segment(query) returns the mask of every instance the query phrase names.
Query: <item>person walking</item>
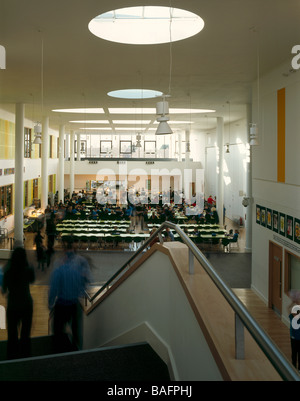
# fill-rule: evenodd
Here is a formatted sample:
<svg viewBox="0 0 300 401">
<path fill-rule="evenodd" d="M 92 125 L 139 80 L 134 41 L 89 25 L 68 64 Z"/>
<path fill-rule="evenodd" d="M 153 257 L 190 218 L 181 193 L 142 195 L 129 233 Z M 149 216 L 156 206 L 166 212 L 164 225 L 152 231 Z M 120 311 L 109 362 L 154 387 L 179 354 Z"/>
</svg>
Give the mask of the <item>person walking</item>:
<svg viewBox="0 0 300 401">
<path fill-rule="evenodd" d="M 50 214 L 50 218 L 47 221 L 46 227 L 47 241 L 47 267 L 49 267 L 52 255 L 53 255 L 54 251 L 54 244 L 56 235 L 56 231 L 55 216 L 53 212 Z"/>
<path fill-rule="evenodd" d="M 50 311 L 53 311 L 53 321 L 54 343 L 57 352 L 64 352 L 69 349 L 65 349 L 65 331 L 67 324 L 71 325 L 72 335 L 72 349 L 80 350 L 82 346 L 82 311 L 81 300 L 84 296 L 84 292 L 91 280 L 90 273 L 90 267 L 87 260 L 75 252 L 73 237 L 69 237 L 64 240 L 64 255 L 54 263 L 54 270 L 50 278 L 50 284 L 48 302 Z"/>
<path fill-rule="evenodd" d="M 39 229 L 35 237 L 36 251 L 37 260 L 38 264 L 38 269 L 44 270 L 44 265 L 46 257 L 46 250 L 43 244 L 43 240 L 44 238 L 41 234 L 40 230 Z"/>
<path fill-rule="evenodd" d="M 2 288 L 2 293 L 7 294 L 7 313 L 6 311 L 7 321 L 8 338 L 7 345 L 7 359 L 13 359 L 22 357 L 29 357 L 31 353 L 30 340 L 30 335 L 32 322 L 33 308 L 33 302 L 30 291 L 30 284 L 34 283 L 35 277 L 34 269 L 29 265 L 26 252 L 24 248 L 20 246 L 14 249 L 10 259 L 4 268 Z M 18 330 L 21 325 L 20 341 L 18 337 Z"/>
</svg>

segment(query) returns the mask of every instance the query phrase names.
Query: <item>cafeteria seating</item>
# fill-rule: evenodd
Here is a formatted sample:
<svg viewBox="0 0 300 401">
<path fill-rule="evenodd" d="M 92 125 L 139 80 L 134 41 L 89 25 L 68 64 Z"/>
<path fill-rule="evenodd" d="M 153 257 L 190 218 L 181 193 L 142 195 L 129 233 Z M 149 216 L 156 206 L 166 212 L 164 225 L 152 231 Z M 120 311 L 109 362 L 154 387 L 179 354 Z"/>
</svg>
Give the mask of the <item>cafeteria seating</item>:
<svg viewBox="0 0 300 401">
<path fill-rule="evenodd" d="M 121 247 L 133 250 L 138 249 L 145 239 L 149 238 L 149 232 L 145 233 L 135 234 L 130 232 L 130 221 L 113 219 L 109 220 L 84 220 L 80 219 L 74 220 L 66 219 L 59 222 L 56 227 L 58 233 L 57 244 L 60 244 L 62 237 L 71 235 L 78 240 L 78 249 L 98 249 L 119 248 Z M 187 223 L 179 223 L 178 225 L 191 239 L 198 247 L 210 245 L 215 247 L 220 245 L 220 240 L 223 240 L 226 234 L 226 230 L 215 224 Z M 149 229 L 160 227 L 160 223 L 149 223 L 148 226 Z M 179 235 L 173 231 L 175 241 L 182 241 Z M 194 231 L 196 227 L 200 235 L 194 236 Z M 116 230 L 117 234 L 112 234 Z"/>
</svg>

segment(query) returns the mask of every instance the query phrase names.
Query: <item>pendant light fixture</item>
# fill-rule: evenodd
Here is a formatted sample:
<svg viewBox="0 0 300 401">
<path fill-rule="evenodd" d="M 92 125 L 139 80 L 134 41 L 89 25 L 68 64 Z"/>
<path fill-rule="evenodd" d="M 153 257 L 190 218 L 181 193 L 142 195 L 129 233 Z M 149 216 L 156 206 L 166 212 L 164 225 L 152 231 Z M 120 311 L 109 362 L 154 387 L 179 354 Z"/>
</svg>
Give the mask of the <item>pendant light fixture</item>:
<svg viewBox="0 0 300 401">
<path fill-rule="evenodd" d="M 166 96 L 163 96 L 163 100 L 162 101 L 157 103 L 156 108 L 156 114 L 160 116 L 156 119 L 159 123 L 158 127 L 156 131 L 156 135 L 162 135 L 171 134 L 173 133 L 168 123 L 169 119 L 168 115 L 169 113 L 169 107 L 168 103 L 165 99 Z"/>
<path fill-rule="evenodd" d="M 43 115 L 43 89 L 44 81 L 43 76 L 44 64 L 43 66 L 44 60 L 44 54 L 43 39 L 42 37 L 41 56 L 41 111 Z M 42 124 L 38 121 L 37 121 L 34 126 L 34 130 L 35 138 L 33 142 L 33 144 L 41 144 L 42 142 Z"/>
<path fill-rule="evenodd" d="M 170 44 L 169 51 L 170 58 L 169 71 L 169 95 L 162 95 L 162 101 L 156 104 L 156 113 L 159 117 L 156 119 L 159 124 L 155 134 L 158 135 L 168 135 L 173 133 L 168 123 L 169 119 L 169 105 L 165 98 L 171 96 L 171 87 L 172 65 L 172 28 L 171 30 L 172 22 L 172 17 L 171 0 L 170 2 L 170 6 L 169 10 L 170 14 L 169 35 Z"/>
<path fill-rule="evenodd" d="M 34 126 L 34 130 L 35 138 L 33 142 L 33 144 L 40 144 L 42 143 L 41 136 L 42 130 L 42 126 L 40 122 L 36 122 L 36 124 Z"/>
</svg>

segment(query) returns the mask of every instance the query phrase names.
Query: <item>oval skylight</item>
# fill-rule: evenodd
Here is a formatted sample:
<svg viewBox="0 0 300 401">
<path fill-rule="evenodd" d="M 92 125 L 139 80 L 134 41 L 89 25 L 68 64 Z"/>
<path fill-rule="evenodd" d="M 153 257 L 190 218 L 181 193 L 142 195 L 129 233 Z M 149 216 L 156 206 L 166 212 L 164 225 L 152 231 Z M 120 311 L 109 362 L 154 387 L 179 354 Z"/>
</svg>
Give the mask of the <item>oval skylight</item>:
<svg viewBox="0 0 300 401">
<path fill-rule="evenodd" d="M 117 98 L 130 99 L 143 99 L 154 98 L 158 96 L 162 96 L 162 92 L 158 91 L 143 89 L 126 89 L 122 90 L 118 90 L 112 91 L 108 93 L 109 96 Z"/>
<path fill-rule="evenodd" d="M 115 42 L 129 44 L 155 44 L 172 42 L 188 38 L 197 34 L 203 29 L 204 25 L 203 19 L 194 13 L 181 9 L 158 6 L 140 6 L 136 7 L 131 7 L 114 10 L 99 15 L 90 21 L 88 28 L 96 37 Z"/>
</svg>

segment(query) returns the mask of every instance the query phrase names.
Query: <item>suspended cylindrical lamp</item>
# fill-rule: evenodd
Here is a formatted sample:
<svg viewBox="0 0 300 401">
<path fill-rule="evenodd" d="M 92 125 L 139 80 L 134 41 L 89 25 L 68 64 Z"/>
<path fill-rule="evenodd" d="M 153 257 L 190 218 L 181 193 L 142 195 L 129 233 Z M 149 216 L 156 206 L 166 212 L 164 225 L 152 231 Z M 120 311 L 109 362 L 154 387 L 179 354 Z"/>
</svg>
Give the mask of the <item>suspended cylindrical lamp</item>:
<svg viewBox="0 0 300 401">
<path fill-rule="evenodd" d="M 160 135 L 171 134 L 173 133 L 167 121 L 169 121 L 169 117 L 166 117 L 166 114 L 169 114 L 169 109 L 168 102 L 164 101 L 156 103 L 156 114 L 161 116 L 156 119 L 159 123 L 158 127 L 156 131 L 156 135 Z"/>
</svg>

